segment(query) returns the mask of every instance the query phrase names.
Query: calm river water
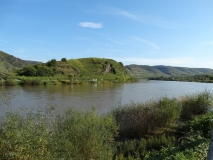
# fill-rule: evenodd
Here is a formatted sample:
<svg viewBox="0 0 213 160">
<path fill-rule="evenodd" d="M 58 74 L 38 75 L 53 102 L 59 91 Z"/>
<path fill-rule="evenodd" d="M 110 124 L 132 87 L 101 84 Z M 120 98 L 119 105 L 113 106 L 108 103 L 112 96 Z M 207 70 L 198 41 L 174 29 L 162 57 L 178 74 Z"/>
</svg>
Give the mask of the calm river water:
<svg viewBox="0 0 213 160">
<path fill-rule="evenodd" d="M 208 91 L 213 92 L 213 84 L 209 83 L 182 82 L 171 81 L 141 81 L 136 83 L 118 84 L 90 84 L 70 85 L 60 86 L 62 85 L 51 86 L 53 85 L 43 86 L 23 86 L 5 87 L 0 86 L 0 116 L 5 115 L 6 110 L 11 109 L 23 108 L 24 110 L 32 108 L 36 109 L 39 108 L 44 108 L 48 106 L 55 106 L 55 112 L 59 113 L 63 113 L 67 108 L 73 107 L 77 109 L 86 110 L 91 109 L 92 106 L 95 106 L 100 113 L 105 113 L 117 106 L 133 102 L 137 103 L 140 102 L 146 102 L 152 99 L 156 99 L 164 96 L 171 97 L 176 97 L 203 91 L 207 90 Z"/>
</svg>

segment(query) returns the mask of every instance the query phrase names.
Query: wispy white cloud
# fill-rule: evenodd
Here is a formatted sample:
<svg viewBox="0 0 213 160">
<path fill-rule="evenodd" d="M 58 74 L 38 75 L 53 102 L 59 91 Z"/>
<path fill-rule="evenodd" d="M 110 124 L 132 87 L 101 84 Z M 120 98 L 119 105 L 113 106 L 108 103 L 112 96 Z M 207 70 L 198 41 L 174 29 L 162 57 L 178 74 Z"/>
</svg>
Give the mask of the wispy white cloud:
<svg viewBox="0 0 213 160">
<path fill-rule="evenodd" d="M 117 52 L 124 53 L 126 51 L 122 50 L 110 49 L 96 49 L 96 51 L 102 51 L 113 52 Z"/>
<path fill-rule="evenodd" d="M 52 56 L 53 54 L 47 49 L 45 49 L 47 55 Z"/>
<path fill-rule="evenodd" d="M 14 51 L 16 54 L 20 54 L 25 53 L 29 51 L 29 49 L 24 48 L 20 48 Z"/>
<path fill-rule="evenodd" d="M 108 47 L 113 47 L 115 45 L 110 45 L 112 44 L 105 43 L 105 46 Z"/>
<path fill-rule="evenodd" d="M 209 41 L 205 42 L 203 42 L 200 44 L 207 45 L 213 45 L 213 41 Z"/>
<path fill-rule="evenodd" d="M 78 25 L 82 27 L 85 27 L 95 29 L 102 28 L 103 27 L 102 23 L 86 22 L 80 22 Z"/>
<path fill-rule="evenodd" d="M 41 43 L 43 43 L 45 41 L 32 39 L 18 38 L 14 38 L 12 39 L 18 40 L 30 42 Z"/>
<path fill-rule="evenodd" d="M 119 41 L 111 39 L 109 39 L 107 40 L 117 45 L 125 45 L 125 44 Z"/>
<path fill-rule="evenodd" d="M 157 45 L 153 43 L 148 41 L 141 38 L 136 37 L 132 37 L 132 39 L 145 43 L 149 45 L 155 49 L 159 49 L 161 48 Z"/>
<path fill-rule="evenodd" d="M 129 12 L 121 9 L 115 8 L 112 8 L 108 9 L 108 14 L 115 15 L 123 16 L 123 17 L 140 22 L 151 25 L 157 26 L 162 28 L 177 29 L 181 27 L 181 25 L 177 23 L 173 22 L 171 22 L 164 20 L 161 18 L 156 18 L 154 17 L 141 15 Z"/>
<path fill-rule="evenodd" d="M 1 42 L 8 43 L 7 41 L 0 39 Z"/>
<path fill-rule="evenodd" d="M 138 21 L 142 21 L 143 20 L 138 17 L 138 16 L 123 10 L 121 10 L 117 12 L 117 14 L 125 17 L 128 18 Z"/>
<path fill-rule="evenodd" d="M 76 37 L 77 40 L 89 40 L 89 38 L 85 37 Z"/>
</svg>

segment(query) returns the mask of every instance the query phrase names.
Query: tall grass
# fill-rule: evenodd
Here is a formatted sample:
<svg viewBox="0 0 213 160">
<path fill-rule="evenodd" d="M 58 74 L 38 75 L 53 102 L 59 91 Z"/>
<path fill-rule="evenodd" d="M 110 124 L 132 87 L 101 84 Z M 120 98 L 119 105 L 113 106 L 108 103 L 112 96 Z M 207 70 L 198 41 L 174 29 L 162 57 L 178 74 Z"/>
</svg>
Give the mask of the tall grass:
<svg viewBox="0 0 213 160">
<path fill-rule="evenodd" d="M 182 107 L 181 118 L 186 120 L 191 119 L 194 117 L 192 116 L 201 115 L 207 113 L 212 107 L 213 96 L 212 95 L 209 91 L 205 91 L 203 92 L 194 94 L 182 97 L 181 101 L 182 105 Z"/>
<path fill-rule="evenodd" d="M 4 85 L 7 86 L 13 86 L 17 85 L 17 82 L 13 79 L 7 79 L 4 81 Z"/>
<path fill-rule="evenodd" d="M 20 79 L 22 80 L 18 83 L 21 85 L 39 85 L 43 84 L 41 80 L 37 78 L 26 78 L 24 79 Z"/>
<path fill-rule="evenodd" d="M 51 153 L 49 149 L 49 143 L 51 135 L 51 131 L 49 127 L 48 121 L 44 118 L 41 115 L 37 116 L 30 114 L 28 114 L 26 118 L 25 118 L 19 114 L 15 113 L 7 113 L 4 124 L 1 126 L 0 135 L 0 158 L 3 159 L 47 159 L 51 157 Z"/>
<path fill-rule="evenodd" d="M 3 80 L 0 80 L 0 86 L 4 86 L 4 84 Z"/>
<path fill-rule="evenodd" d="M 107 159 L 113 156 L 112 144 L 114 143 L 114 137 L 117 133 L 117 127 L 113 117 L 109 115 L 101 117 L 97 115 L 97 114 L 94 110 L 85 114 L 81 112 L 70 110 L 63 116 L 58 116 L 54 128 L 57 128 L 53 135 L 53 144 L 58 146 L 53 148 L 53 153 L 57 154 L 54 156 L 66 159 Z"/>
<path fill-rule="evenodd" d="M 18 114 L 10 113 L 7 114 L 5 121 L 0 130 L 0 159 L 28 159 L 37 160 L 43 159 L 48 160 L 57 159 L 74 159 L 78 160 L 85 159 L 110 159 L 113 155 L 112 149 L 112 145 L 114 142 L 114 138 L 117 133 L 117 127 L 113 118 L 109 115 L 104 116 L 100 116 L 93 110 L 86 113 L 81 112 L 72 110 L 68 110 L 63 116 L 57 116 L 57 118 L 51 119 L 41 114 L 34 114 L 30 113 L 25 117 Z"/>
<path fill-rule="evenodd" d="M 166 127 L 173 123 L 179 117 L 181 110 L 181 104 L 174 99 L 170 99 L 166 97 L 162 98 L 158 101 L 152 101 L 148 103 L 142 104 L 141 103 L 137 104 L 132 103 L 132 104 L 127 105 L 124 107 L 120 107 L 115 109 L 111 112 L 119 126 L 119 133 L 120 137 L 125 138 L 131 138 L 136 137 L 140 138 L 150 133 L 156 129 L 161 127 L 162 128 Z"/>
</svg>

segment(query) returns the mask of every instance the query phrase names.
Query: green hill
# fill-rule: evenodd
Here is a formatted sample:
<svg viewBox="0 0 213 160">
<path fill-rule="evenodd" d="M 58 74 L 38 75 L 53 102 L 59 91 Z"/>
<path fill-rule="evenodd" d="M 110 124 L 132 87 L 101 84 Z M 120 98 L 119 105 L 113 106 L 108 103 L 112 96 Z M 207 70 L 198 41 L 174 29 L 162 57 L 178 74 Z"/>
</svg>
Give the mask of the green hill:
<svg viewBox="0 0 213 160">
<path fill-rule="evenodd" d="M 54 59 L 51 60 L 46 63 L 42 63 L 31 66 L 25 67 L 23 68 L 18 71 L 18 75 L 23 76 L 27 76 L 48 77 L 59 77 L 68 78 L 72 80 L 77 79 L 82 81 L 83 80 L 91 80 L 95 81 L 98 79 L 108 80 L 113 81 L 127 81 L 131 79 L 131 77 L 127 70 L 123 65 L 121 62 L 117 62 L 111 59 L 95 58 L 87 58 L 73 59 L 67 60 L 64 57 L 61 61 L 57 61 Z"/>
<path fill-rule="evenodd" d="M 129 73 L 133 76 L 139 78 L 145 78 L 165 76 L 172 76 L 189 75 L 207 74 L 213 74 L 213 69 L 203 68 L 195 68 L 179 67 L 165 66 L 161 65 L 157 66 L 137 65 L 127 65 L 126 68 L 127 68 Z"/>
<path fill-rule="evenodd" d="M 27 66 L 38 63 L 39 62 L 32 61 L 28 61 L 22 60 L 6 53 L 2 51 L 0 51 L 0 72 L 6 72 L 14 70 Z"/>
</svg>

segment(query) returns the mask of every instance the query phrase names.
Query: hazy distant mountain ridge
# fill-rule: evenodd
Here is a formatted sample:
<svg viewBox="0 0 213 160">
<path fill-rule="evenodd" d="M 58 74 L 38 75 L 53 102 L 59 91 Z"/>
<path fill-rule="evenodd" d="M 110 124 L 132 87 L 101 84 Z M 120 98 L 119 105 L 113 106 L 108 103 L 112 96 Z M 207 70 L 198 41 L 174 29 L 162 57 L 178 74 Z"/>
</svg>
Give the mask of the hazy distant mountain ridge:
<svg viewBox="0 0 213 160">
<path fill-rule="evenodd" d="M 158 76 L 171 76 L 188 75 L 205 74 L 213 74 L 213 69 L 203 68 L 196 68 L 178 67 L 166 66 L 160 65 L 156 66 L 140 65 L 127 65 L 126 67 L 129 73 L 133 76 L 139 78 L 160 77 Z"/>
</svg>

